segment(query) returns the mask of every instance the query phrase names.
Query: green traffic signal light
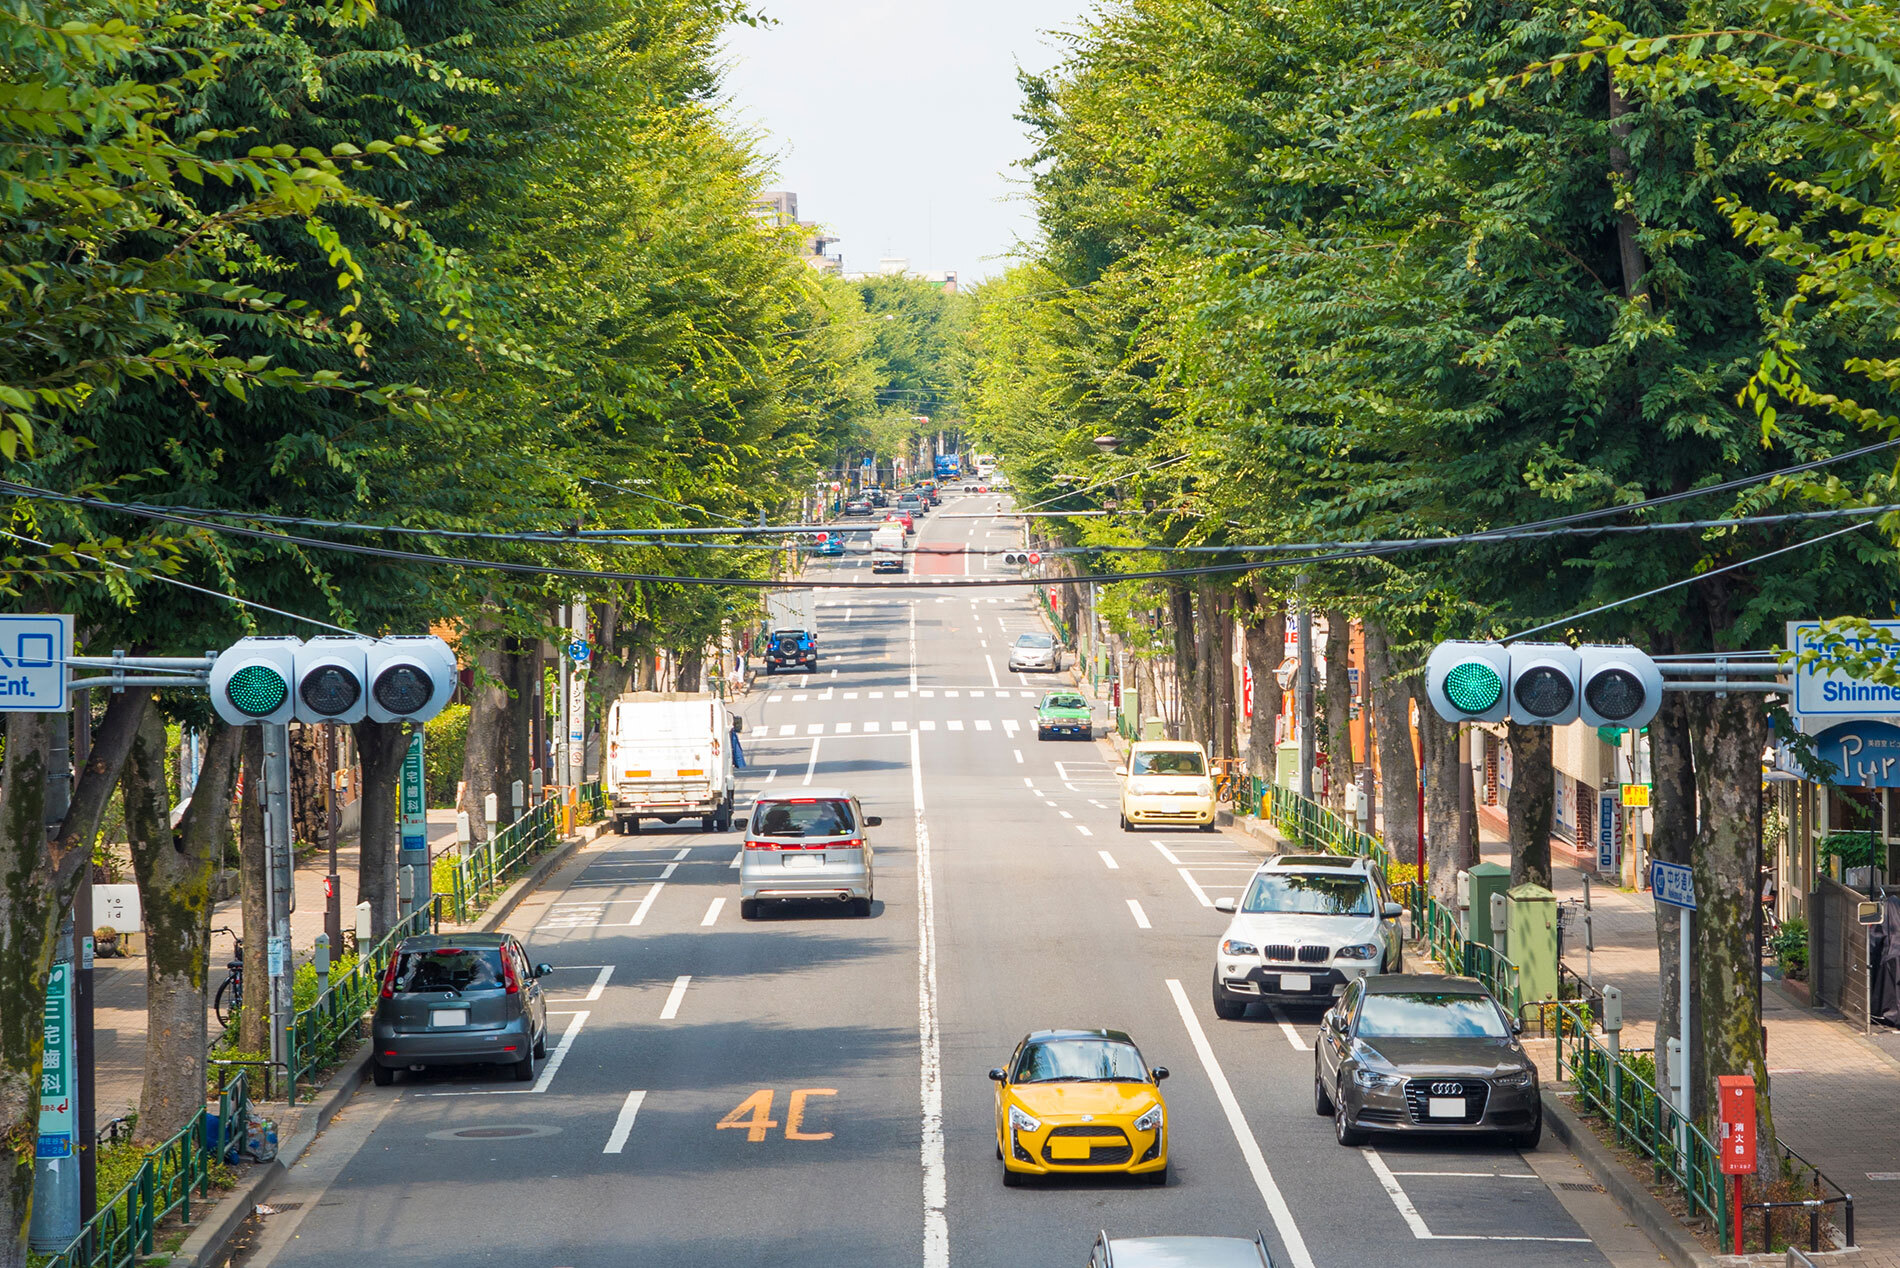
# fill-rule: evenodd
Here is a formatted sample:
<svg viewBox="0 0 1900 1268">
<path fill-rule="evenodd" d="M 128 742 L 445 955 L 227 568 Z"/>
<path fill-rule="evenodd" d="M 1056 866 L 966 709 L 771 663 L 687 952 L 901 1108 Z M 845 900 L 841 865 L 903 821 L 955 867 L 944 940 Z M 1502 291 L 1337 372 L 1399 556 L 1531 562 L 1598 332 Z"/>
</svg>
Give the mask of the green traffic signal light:
<svg viewBox="0 0 1900 1268">
<path fill-rule="evenodd" d="M 242 667 L 233 674 L 226 684 L 226 694 L 232 705 L 241 712 L 252 717 L 265 717 L 281 707 L 288 697 L 289 684 L 280 672 L 270 666 L 254 664 Z"/>
<path fill-rule="evenodd" d="M 1443 688 L 1445 696 L 1459 711 L 1469 714 L 1481 714 L 1496 706 L 1504 690 L 1503 680 L 1494 667 L 1482 661 L 1471 660 L 1458 663 L 1446 675 Z"/>
</svg>

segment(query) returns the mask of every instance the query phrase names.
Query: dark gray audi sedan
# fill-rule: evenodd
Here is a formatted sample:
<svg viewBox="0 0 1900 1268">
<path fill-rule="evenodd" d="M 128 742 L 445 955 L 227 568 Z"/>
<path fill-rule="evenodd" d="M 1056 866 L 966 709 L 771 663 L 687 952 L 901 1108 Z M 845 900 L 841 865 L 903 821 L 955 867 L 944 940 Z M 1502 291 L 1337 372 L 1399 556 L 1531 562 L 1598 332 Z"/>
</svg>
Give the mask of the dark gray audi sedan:
<svg viewBox="0 0 1900 1268">
<path fill-rule="evenodd" d="M 1336 1005 L 1325 1014 L 1315 1046 L 1315 1111 L 1333 1117 L 1337 1141 L 1345 1147 L 1365 1144 L 1369 1131 L 1503 1134 L 1516 1149 L 1534 1149 L 1542 1135 L 1537 1069 L 1516 1038 L 1520 1029 L 1476 979 L 1415 974 L 1372 975 L 1350 984 Z"/>
<path fill-rule="evenodd" d="M 534 1059 L 545 1056 L 547 1011 L 540 980 L 553 970 L 546 964 L 531 965 L 522 944 L 509 934 L 471 934 L 416 936 L 402 941 L 385 972 L 373 1022 L 373 1075 L 376 1085 L 390 1085 L 397 1070 L 444 1065 L 498 1064 L 508 1066 L 518 1081 L 534 1078 Z"/>
</svg>

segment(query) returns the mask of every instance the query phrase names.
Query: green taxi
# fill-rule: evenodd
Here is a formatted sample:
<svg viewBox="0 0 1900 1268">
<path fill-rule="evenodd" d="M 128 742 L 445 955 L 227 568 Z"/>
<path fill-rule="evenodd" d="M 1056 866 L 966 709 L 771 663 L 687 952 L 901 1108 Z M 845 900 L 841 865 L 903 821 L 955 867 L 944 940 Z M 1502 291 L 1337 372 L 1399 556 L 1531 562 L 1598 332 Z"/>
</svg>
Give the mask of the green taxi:
<svg viewBox="0 0 1900 1268">
<path fill-rule="evenodd" d="M 1045 740 L 1058 735 L 1075 736 L 1086 740 L 1092 737 L 1092 723 L 1091 712 L 1085 697 L 1072 690 L 1055 690 L 1045 693 L 1039 704 L 1037 712 L 1038 740 Z"/>
</svg>

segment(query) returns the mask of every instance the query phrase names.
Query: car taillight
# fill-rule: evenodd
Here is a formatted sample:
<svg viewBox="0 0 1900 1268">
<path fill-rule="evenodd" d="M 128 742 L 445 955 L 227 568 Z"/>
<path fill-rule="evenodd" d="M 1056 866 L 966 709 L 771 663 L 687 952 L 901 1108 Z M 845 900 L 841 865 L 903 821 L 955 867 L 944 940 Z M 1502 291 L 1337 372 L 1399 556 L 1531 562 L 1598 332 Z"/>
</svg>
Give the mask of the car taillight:
<svg viewBox="0 0 1900 1268">
<path fill-rule="evenodd" d="M 385 970 L 381 990 L 381 998 L 393 998 L 393 988 L 396 976 L 398 964 L 398 957 L 392 956 Z"/>
<path fill-rule="evenodd" d="M 520 981 L 511 957 L 504 953 L 502 957 L 503 980 L 506 993 L 513 994 L 518 993 L 520 989 Z"/>
<path fill-rule="evenodd" d="M 744 844 L 744 850 L 775 850 L 781 847 L 771 842 L 761 840 L 747 839 Z"/>
<path fill-rule="evenodd" d="M 833 842 L 827 847 L 819 847 L 819 848 L 842 849 L 862 849 L 863 841 L 860 837 L 838 842 Z"/>
</svg>

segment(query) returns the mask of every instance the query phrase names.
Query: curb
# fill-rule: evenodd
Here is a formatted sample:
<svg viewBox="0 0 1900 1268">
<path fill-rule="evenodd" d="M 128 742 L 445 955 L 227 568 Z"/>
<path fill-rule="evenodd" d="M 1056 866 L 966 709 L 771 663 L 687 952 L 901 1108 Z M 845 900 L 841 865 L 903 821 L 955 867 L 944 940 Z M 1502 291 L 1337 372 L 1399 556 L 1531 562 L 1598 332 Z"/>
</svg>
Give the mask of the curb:
<svg viewBox="0 0 1900 1268">
<path fill-rule="evenodd" d="M 1541 1097 L 1546 1125 L 1574 1154 L 1635 1225 L 1652 1241 L 1666 1260 L 1680 1268 L 1713 1268 L 1715 1261 L 1691 1233 L 1630 1173 L 1577 1114 L 1547 1087 L 1542 1090 Z"/>
<path fill-rule="evenodd" d="M 253 1176 L 219 1200 L 207 1216 L 198 1223 L 169 1261 L 170 1268 L 212 1268 L 232 1239 L 291 1168 L 354 1095 L 367 1074 L 372 1052 L 367 1040 L 333 1074 L 312 1100 L 300 1110 L 297 1131 L 281 1145 L 277 1159 L 258 1167 Z M 456 928 L 489 932 L 503 924 L 529 893 L 582 846 L 598 838 L 608 826 L 604 823 L 585 825 L 510 886 L 474 924 Z"/>
</svg>

